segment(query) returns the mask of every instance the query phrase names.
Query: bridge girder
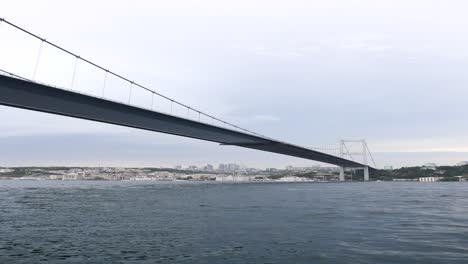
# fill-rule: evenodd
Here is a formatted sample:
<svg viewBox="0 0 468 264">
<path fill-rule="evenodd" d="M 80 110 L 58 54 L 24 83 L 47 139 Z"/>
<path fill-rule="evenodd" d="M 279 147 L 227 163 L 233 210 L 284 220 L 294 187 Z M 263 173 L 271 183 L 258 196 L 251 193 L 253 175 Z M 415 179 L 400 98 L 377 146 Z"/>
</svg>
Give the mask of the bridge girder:
<svg viewBox="0 0 468 264">
<path fill-rule="evenodd" d="M 83 119 L 141 129 L 186 137 L 219 143 L 223 145 L 236 146 L 302 158 L 326 163 L 344 167 L 365 167 L 365 165 L 349 160 L 310 149 L 292 144 L 216 126 L 178 117 L 171 115 L 99 98 L 16 78 L 0 75 L 0 105 L 8 106 L 42 112 Z"/>
</svg>

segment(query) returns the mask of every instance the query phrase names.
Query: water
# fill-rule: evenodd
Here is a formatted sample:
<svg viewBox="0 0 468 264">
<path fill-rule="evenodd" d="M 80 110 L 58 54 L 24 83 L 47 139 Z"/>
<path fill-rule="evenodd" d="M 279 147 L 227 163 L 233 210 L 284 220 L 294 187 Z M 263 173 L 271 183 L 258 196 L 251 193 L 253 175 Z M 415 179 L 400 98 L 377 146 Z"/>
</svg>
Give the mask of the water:
<svg viewBox="0 0 468 264">
<path fill-rule="evenodd" d="M 228 184 L 181 182 L 0 181 L 0 263 L 136 263 L 373 263 L 468 263 L 468 183 L 336 183 L 332 184 L 302 183 L 282 183 Z"/>
</svg>

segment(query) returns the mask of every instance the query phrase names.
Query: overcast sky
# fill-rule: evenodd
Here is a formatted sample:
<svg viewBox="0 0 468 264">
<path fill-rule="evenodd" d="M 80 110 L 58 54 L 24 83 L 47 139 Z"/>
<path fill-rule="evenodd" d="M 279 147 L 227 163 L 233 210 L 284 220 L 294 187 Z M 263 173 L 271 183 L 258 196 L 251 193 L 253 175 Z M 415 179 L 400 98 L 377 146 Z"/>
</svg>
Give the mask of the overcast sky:
<svg viewBox="0 0 468 264">
<path fill-rule="evenodd" d="M 379 166 L 419 165 L 426 162 L 449 164 L 468 159 L 468 73 L 468 22 L 466 1 L 396 0 L 256 1 L 182 0 L 160 1 L 39 1 L 3 0 L 0 6 L 0 16 L 131 79 L 175 99 L 239 125 L 275 138 L 307 146 L 317 146 L 336 143 L 341 139 L 366 138 Z M 263 167 L 269 166 L 282 167 L 288 164 L 306 166 L 316 163 L 300 159 L 231 147 L 221 147 L 212 143 L 5 107 L 0 107 L 0 165 L 87 165 L 164 166 L 227 162 Z M 33 74 L 40 43 L 15 32 L 4 24 L 0 24 L 0 67 L 30 78 Z M 70 85 L 74 62 L 71 58 L 53 51 L 50 47 L 43 47 L 37 73 L 38 80 L 66 87 Z M 78 64 L 75 88 L 88 93 L 99 93 L 103 80 L 103 74 Z M 108 96 L 124 96 L 128 87 L 111 81 L 106 86 Z M 145 104 L 145 95 L 140 95 L 141 103 Z"/>
</svg>

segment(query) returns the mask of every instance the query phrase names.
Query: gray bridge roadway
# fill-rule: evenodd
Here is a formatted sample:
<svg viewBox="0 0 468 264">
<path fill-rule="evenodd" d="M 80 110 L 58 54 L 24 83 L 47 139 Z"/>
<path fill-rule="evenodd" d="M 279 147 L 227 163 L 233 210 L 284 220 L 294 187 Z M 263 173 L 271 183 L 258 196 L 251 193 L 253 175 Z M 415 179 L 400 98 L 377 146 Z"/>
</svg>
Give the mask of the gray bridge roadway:
<svg viewBox="0 0 468 264">
<path fill-rule="evenodd" d="M 0 105 L 8 106 L 42 112 L 112 124 L 175 135 L 219 143 L 223 145 L 236 146 L 292 156 L 326 163 L 344 167 L 369 167 L 363 164 L 339 157 L 288 143 L 264 137 L 241 132 L 196 121 L 133 106 L 87 95 L 57 88 L 27 80 L 6 76 L 0 74 Z"/>
</svg>

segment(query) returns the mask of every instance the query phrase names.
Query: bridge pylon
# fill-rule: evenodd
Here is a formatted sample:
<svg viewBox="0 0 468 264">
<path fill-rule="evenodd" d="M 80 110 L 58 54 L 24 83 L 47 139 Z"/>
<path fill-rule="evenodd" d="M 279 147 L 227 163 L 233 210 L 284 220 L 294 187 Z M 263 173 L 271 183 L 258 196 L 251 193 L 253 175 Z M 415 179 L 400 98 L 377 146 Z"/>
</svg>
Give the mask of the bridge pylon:
<svg viewBox="0 0 468 264">
<path fill-rule="evenodd" d="M 374 160 L 366 142 L 363 138 L 360 140 L 340 140 L 340 148 L 339 146 L 340 153 L 340 157 L 350 159 L 354 161 L 356 156 L 360 156 L 362 159 L 362 164 L 367 166 L 357 168 L 347 168 L 349 169 L 362 169 L 364 174 L 364 181 L 369 181 L 369 172 L 368 159 L 368 155 L 372 161 L 374 166 L 376 166 Z M 345 181 L 345 171 L 347 167 L 340 167 L 339 176 L 339 181 Z M 352 152 L 356 145 L 358 146 L 359 150 Z M 353 145 L 354 148 L 351 148 L 350 144 Z"/>
<path fill-rule="evenodd" d="M 343 167 L 339 167 L 340 171 L 339 172 L 339 181 L 345 181 L 344 170 L 346 169 Z"/>
</svg>

